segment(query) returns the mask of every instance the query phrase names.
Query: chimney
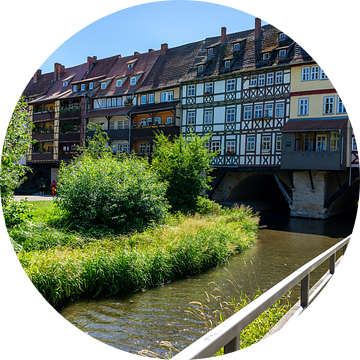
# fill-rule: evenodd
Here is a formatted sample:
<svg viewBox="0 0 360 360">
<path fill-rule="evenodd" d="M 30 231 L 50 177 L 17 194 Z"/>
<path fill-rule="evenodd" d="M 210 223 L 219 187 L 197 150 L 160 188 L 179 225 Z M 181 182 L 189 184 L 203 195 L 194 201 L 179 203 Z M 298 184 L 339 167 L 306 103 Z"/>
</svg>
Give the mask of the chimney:
<svg viewBox="0 0 360 360">
<path fill-rule="evenodd" d="M 165 44 L 161 44 L 161 54 L 165 54 L 168 49 L 168 44 L 164 43 Z"/>
<path fill-rule="evenodd" d="M 261 19 L 259 18 L 255 18 L 255 39 L 256 39 L 260 36 L 261 32 Z"/>
<path fill-rule="evenodd" d="M 222 27 L 221 30 L 221 43 L 225 42 L 226 38 L 226 27 Z"/>
<path fill-rule="evenodd" d="M 140 55 L 140 53 L 138 52 L 134 52 L 134 55 Z"/>
<path fill-rule="evenodd" d="M 91 57 L 87 57 L 87 70 L 86 72 L 88 73 L 93 65 L 97 60 L 97 57 L 95 56 Z"/>
<path fill-rule="evenodd" d="M 55 63 L 54 66 L 54 81 L 55 81 L 61 77 L 65 70 L 65 67 L 59 63 Z"/>
<path fill-rule="evenodd" d="M 34 75 L 33 80 L 34 83 L 37 82 L 40 77 L 42 73 L 42 70 L 40 69 L 38 69 Z"/>
<path fill-rule="evenodd" d="M 154 49 L 148 49 L 149 54 L 150 52 L 154 52 Z"/>
</svg>

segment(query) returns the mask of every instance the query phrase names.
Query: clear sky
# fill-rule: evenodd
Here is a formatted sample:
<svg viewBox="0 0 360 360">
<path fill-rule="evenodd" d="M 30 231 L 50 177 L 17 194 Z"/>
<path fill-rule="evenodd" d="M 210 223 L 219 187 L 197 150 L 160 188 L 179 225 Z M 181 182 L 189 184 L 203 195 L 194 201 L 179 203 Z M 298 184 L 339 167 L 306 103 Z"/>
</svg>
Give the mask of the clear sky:
<svg viewBox="0 0 360 360">
<path fill-rule="evenodd" d="M 131 55 L 136 51 L 141 53 L 146 52 L 151 48 L 155 50 L 160 49 L 162 43 L 167 43 L 169 47 L 175 47 L 187 43 L 198 41 L 208 37 L 220 35 L 222 26 L 227 27 L 227 34 L 254 28 L 254 16 L 247 14 L 236 9 L 211 3 L 179 0 L 175 1 L 157 2 L 131 7 L 111 14 L 89 25 L 74 35 L 49 56 L 41 66 L 43 73 L 52 72 L 56 61 L 67 67 L 71 67 L 86 62 L 87 56 L 96 56 L 100 59 L 119 54 L 123 56 Z"/>
</svg>

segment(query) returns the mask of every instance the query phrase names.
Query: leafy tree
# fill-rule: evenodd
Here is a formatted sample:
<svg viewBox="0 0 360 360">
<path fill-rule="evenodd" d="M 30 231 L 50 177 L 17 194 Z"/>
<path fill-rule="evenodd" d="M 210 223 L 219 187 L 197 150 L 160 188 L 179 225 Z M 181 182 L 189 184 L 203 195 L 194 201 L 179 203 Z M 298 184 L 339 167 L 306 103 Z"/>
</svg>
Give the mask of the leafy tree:
<svg viewBox="0 0 360 360">
<path fill-rule="evenodd" d="M 19 160 L 26 155 L 26 152 L 32 142 L 31 137 L 31 130 L 33 126 L 29 119 L 27 109 L 27 105 L 22 96 L 19 100 L 11 117 L 10 121 L 4 141 L 1 160 L 0 178 L 2 206 L 5 206 L 13 197 L 14 190 L 26 180 L 25 174 L 31 169 L 27 166 L 19 164 Z"/>
<path fill-rule="evenodd" d="M 156 136 L 155 149 L 151 167 L 159 174 L 161 180 L 167 182 L 168 186 L 166 196 L 172 208 L 172 211 L 195 212 L 197 207 L 198 197 L 203 190 L 212 188 L 208 184 L 212 178 L 208 175 L 212 169 L 211 161 L 218 153 L 209 151 L 206 146 L 211 137 L 211 134 L 201 137 L 194 134 L 190 134 L 185 136 L 181 135 L 172 141 L 161 133 Z"/>
<path fill-rule="evenodd" d="M 65 215 L 68 220 L 76 227 L 87 228 L 97 226 L 115 229 L 119 231 L 142 230 L 152 222 L 159 222 L 167 215 L 168 205 L 165 197 L 166 185 L 158 180 L 158 176 L 151 171 L 148 161 L 133 155 L 114 155 L 110 148 L 106 146 L 106 136 L 99 128 L 95 131 L 95 135 L 89 142 L 87 148 L 82 148 L 82 153 L 68 165 L 62 163 L 59 171 L 58 192 L 59 198 L 55 198 L 55 204 Z"/>
</svg>

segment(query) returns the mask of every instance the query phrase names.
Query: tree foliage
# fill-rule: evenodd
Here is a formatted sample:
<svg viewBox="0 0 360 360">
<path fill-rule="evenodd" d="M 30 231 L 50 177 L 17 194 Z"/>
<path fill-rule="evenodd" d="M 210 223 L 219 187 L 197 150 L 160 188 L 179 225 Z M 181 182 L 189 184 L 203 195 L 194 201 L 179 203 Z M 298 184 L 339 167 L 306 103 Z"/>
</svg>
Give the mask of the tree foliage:
<svg viewBox="0 0 360 360">
<path fill-rule="evenodd" d="M 212 169 L 211 164 L 211 160 L 216 156 L 217 152 L 209 151 L 206 146 L 210 139 L 210 134 L 204 137 L 200 137 L 194 134 L 190 134 L 185 136 L 181 135 L 172 141 L 167 137 L 159 133 L 156 137 L 155 149 L 152 164 L 152 168 L 158 173 L 161 180 L 167 182 L 168 186 L 166 196 L 172 208 L 172 211 L 195 212 L 197 207 L 198 197 L 202 191 L 211 188 L 208 184 L 212 178 L 208 175 Z"/>
<path fill-rule="evenodd" d="M 30 168 L 24 165 L 19 164 L 19 160 L 26 155 L 26 152 L 31 144 L 31 130 L 33 126 L 29 119 L 27 109 L 27 105 L 22 96 L 19 100 L 11 117 L 5 137 L 2 151 L 0 175 L 1 193 L 1 197 L 3 206 L 7 204 L 13 197 L 14 190 L 22 184 L 26 179 L 25 175 L 27 171 L 30 171 Z"/>
<path fill-rule="evenodd" d="M 90 140 L 87 148 L 70 164 L 61 164 L 59 173 L 57 207 L 62 210 L 70 222 L 77 227 L 85 227 L 104 226 L 121 231 L 140 230 L 146 227 L 149 223 L 162 220 L 167 213 L 168 205 L 164 196 L 166 185 L 160 182 L 157 175 L 153 173 L 147 160 L 133 155 L 114 155 L 102 139 L 106 139 L 99 128 L 95 132 L 95 136 Z"/>
</svg>

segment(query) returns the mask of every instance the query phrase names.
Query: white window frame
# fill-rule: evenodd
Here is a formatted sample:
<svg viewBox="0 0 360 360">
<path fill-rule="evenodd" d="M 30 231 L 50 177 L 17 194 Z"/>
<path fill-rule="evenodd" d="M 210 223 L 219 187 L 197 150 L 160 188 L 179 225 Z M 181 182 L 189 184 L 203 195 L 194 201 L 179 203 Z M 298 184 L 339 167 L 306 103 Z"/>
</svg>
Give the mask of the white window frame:
<svg viewBox="0 0 360 360">
<path fill-rule="evenodd" d="M 187 125 L 194 125 L 195 123 L 195 111 L 189 111 L 187 114 Z"/>
<path fill-rule="evenodd" d="M 92 90 L 94 85 L 93 81 L 92 83 L 91 81 L 89 84 L 89 90 Z"/>
<path fill-rule="evenodd" d="M 323 111 L 323 115 L 325 115 L 334 114 L 335 108 L 335 97 L 333 96 L 325 96 L 323 101 L 324 103 Z"/>
<path fill-rule="evenodd" d="M 220 150 L 221 145 L 220 141 L 211 141 L 210 144 L 210 148 L 212 152 L 215 152 Z"/>
<path fill-rule="evenodd" d="M 230 68 L 230 60 L 226 60 L 224 65 L 226 69 L 227 68 Z"/>
<path fill-rule="evenodd" d="M 120 79 L 121 80 L 117 80 L 116 83 L 116 87 L 119 88 L 122 86 L 122 80 Z"/>
<path fill-rule="evenodd" d="M 73 92 L 77 92 L 77 85 L 73 85 Z"/>
<path fill-rule="evenodd" d="M 282 101 L 281 103 L 276 103 L 275 106 L 275 116 L 276 118 L 283 117 L 284 117 L 284 113 L 285 105 Z"/>
<path fill-rule="evenodd" d="M 208 48 L 207 53 L 207 55 L 212 55 L 213 54 L 213 50 L 215 49 L 211 48 Z"/>
<path fill-rule="evenodd" d="M 236 153 L 235 148 L 236 150 L 236 144 L 235 140 L 229 140 L 227 141 L 226 142 L 226 154 L 234 154 Z"/>
<path fill-rule="evenodd" d="M 111 107 L 111 100 L 112 102 L 111 98 L 107 98 L 106 101 L 106 107 Z"/>
<path fill-rule="evenodd" d="M 149 99 L 148 100 L 149 104 L 152 103 L 154 103 L 154 94 L 149 94 Z"/>
<path fill-rule="evenodd" d="M 284 33 L 279 33 L 278 38 L 279 41 L 285 40 L 286 38 L 286 34 Z"/>
<path fill-rule="evenodd" d="M 337 113 L 346 113 L 346 110 L 342 101 L 340 97 L 341 96 L 337 96 Z"/>
<path fill-rule="evenodd" d="M 227 108 L 226 111 L 226 123 L 235 123 L 236 115 L 235 108 Z"/>
<path fill-rule="evenodd" d="M 277 135 L 276 138 L 276 151 L 281 151 L 282 143 L 282 137 L 281 135 Z"/>
<path fill-rule="evenodd" d="M 236 82 L 235 79 L 228 79 L 226 83 L 226 91 L 228 92 L 235 91 L 235 86 Z"/>
<path fill-rule="evenodd" d="M 328 77 L 324 71 L 320 68 L 320 80 L 328 80 Z"/>
<path fill-rule="evenodd" d="M 256 87 L 257 85 L 257 75 L 252 75 L 250 79 L 250 87 Z"/>
<path fill-rule="evenodd" d="M 264 60 L 268 60 L 270 57 L 270 53 L 268 52 L 264 53 L 263 54 L 262 59 Z"/>
<path fill-rule="evenodd" d="M 123 98 L 119 97 L 117 99 L 117 106 L 121 106 L 122 104 L 122 99 Z"/>
<path fill-rule="evenodd" d="M 352 151 L 357 151 L 357 145 L 356 138 L 354 137 L 352 137 L 352 147 L 351 145 Z"/>
<path fill-rule="evenodd" d="M 205 94 L 213 94 L 213 82 L 208 82 L 210 83 L 205 83 Z"/>
<path fill-rule="evenodd" d="M 173 117 L 172 116 L 168 116 L 167 118 L 167 122 L 168 126 L 169 124 L 173 124 Z"/>
<path fill-rule="evenodd" d="M 279 50 L 278 57 L 281 58 L 285 58 L 286 56 L 286 50 L 282 49 L 283 50 Z"/>
<path fill-rule="evenodd" d="M 163 102 L 172 101 L 173 99 L 173 91 L 169 91 L 165 92 L 162 92 L 161 95 L 161 102 Z"/>
<path fill-rule="evenodd" d="M 339 151 L 340 149 L 340 135 L 338 131 L 332 131 L 330 135 L 330 151 Z"/>
<path fill-rule="evenodd" d="M 85 91 L 85 84 L 81 84 L 81 91 Z"/>
<path fill-rule="evenodd" d="M 161 116 L 157 116 L 156 118 L 155 116 L 155 125 L 160 125 L 162 120 L 161 121 Z"/>
<path fill-rule="evenodd" d="M 320 70 L 319 66 L 312 66 L 311 68 L 310 75 L 310 79 L 313 80 L 319 80 L 320 78 Z"/>
<path fill-rule="evenodd" d="M 282 71 L 278 71 L 277 73 L 276 71 L 275 78 L 275 84 L 281 84 L 283 81 L 283 73 Z"/>
<path fill-rule="evenodd" d="M 136 77 L 134 76 L 132 77 L 130 77 L 130 86 L 135 86 L 136 84 Z"/>
<path fill-rule="evenodd" d="M 240 43 L 237 43 L 233 44 L 233 51 L 238 51 L 240 48 Z"/>
<path fill-rule="evenodd" d="M 254 119 L 258 119 L 263 117 L 263 105 L 255 105 L 254 108 Z"/>
<path fill-rule="evenodd" d="M 244 106 L 244 110 L 243 119 L 246 120 L 251 120 L 252 118 L 252 106 Z"/>
<path fill-rule="evenodd" d="M 213 110 L 205 110 L 204 115 L 204 124 L 212 124 L 213 122 Z"/>
<path fill-rule="evenodd" d="M 147 95 L 141 95 L 141 104 L 146 104 L 147 103 L 146 99 L 147 101 Z"/>
<path fill-rule="evenodd" d="M 147 118 L 140 118 L 139 124 L 141 128 L 142 127 L 149 125 L 147 123 Z"/>
<path fill-rule="evenodd" d="M 264 113 L 264 117 L 267 118 L 273 118 L 273 104 L 265 104 Z"/>
<path fill-rule="evenodd" d="M 106 84 L 107 86 L 106 82 L 102 82 L 104 83 L 101 83 L 101 90 L 107 89 L 106 88 Z"/>
<path fill-rule="evenodd" d="M 301 81 L 309 81 L 310 79 L 310 67 L 302 67 L 301 72 Z"/>
<path fill-rule="evenodd" d="M 204 66 L 203 65 L 199 65 L 198 68 L 198 73 L 202 73 L 204 70 Z"/>
<path fill-rule="evenodd" d="M 262 137 L 262 152 L 270 152 L 271 148 L 271 136 L 269 135 L 265 135 L 263 136 Z"/>
<path fill-rule="evenodd" d="M 298 115 L 301 116 L 305 116 L 309 114 L 309 98 L 299 98 L 298 101 Z"/>
<path fill-rule="evenodd" d="M 187 96 L 195 96 L 195 85 L 193 84 L 189 85 L 187 87 Z"/>
<path fill-rule="evenodd" d="M 273 85 L 274 83 L 274 73 L 268 73 L 267 76 L 267 85 Z"/>
<path fill-rule="evenodd" d="M 325 134 L 320 134 L 316 136 L 316 151 L 326 151 L 327 147 L 327 135 Z"/>
<path fill-rule="evenodd" d="M 117 101 L 117 99 L 116 98 L 112 98 L 112 107 L 116 107 Z"/>
<path fill-rule="evenodd" d="M 255 136 L 248 136 L 247 138 L 246 149 L 248 152 L 251 151 L 255 151 Z"/>
<path fill-rule="evenodd" d="M 265 74 L 260 74 L 258 78 L 258 86 L 265 86 Z"/>
</svg>

